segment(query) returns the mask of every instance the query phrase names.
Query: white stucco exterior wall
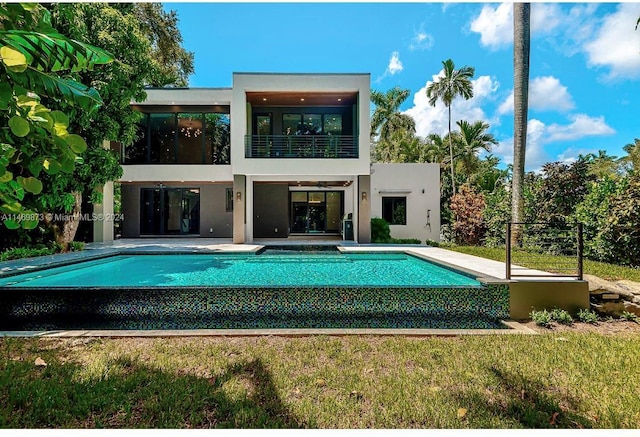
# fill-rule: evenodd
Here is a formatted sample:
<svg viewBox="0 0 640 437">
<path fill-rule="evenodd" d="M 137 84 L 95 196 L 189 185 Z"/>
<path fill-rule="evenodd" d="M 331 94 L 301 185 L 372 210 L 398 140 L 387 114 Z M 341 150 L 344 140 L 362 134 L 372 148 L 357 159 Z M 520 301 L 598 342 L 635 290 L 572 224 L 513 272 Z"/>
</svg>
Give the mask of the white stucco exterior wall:
<svg viewBox="0 0 640 437">
<path fill-rule="evenodd" d="M 395 238 L 418 238 L 423 243 L 427 240 L 440 241 L 440 164 L 381 164 L 377 163 L 372 165 L 371 172 L 371 217 L 382 217 L 382 197 L 406 197 L 406 225 L 390 225 L 391 236 Z"/>
<path fill-rule="evenodd" d="M 233 78 L 231 113 L 231 160 L 234 174 L 255 175 L 285 175 L 314 173 L 328 176 L 337 175 L 365 175 L 369 173 L 370 122 L 369 118 L 370 74 L 283 74 L 261 73 L 234 73 Z M 357 159 L 269 159 L 245 158 L 245 136 L 247 132 L 247 92 L 358 92 L 358 146 L 359 154 Z"/>
</svg>

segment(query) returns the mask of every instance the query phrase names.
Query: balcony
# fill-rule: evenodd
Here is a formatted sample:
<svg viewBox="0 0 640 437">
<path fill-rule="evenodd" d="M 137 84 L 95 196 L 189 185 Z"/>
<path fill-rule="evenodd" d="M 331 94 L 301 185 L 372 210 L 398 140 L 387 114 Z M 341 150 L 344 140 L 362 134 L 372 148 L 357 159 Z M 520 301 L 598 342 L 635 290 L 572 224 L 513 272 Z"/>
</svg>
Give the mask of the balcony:
<svg viewBox="0 0 640 437">
<path fill-rule="evenodd" d="M 357 137 L 350 135 L 245 135 L 245 158 L 290 158 L 305 159 L 309 158 L 334 159 L 341 159 L 358 158 L 358 144 Z"/>
</svg>

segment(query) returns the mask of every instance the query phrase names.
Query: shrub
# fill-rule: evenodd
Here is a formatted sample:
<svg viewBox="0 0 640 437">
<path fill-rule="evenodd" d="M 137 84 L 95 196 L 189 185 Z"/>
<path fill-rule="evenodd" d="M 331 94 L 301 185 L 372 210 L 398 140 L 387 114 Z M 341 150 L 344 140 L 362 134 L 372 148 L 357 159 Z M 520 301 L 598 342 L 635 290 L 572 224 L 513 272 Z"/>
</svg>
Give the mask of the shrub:
<svg viewBox="0 0 640 437">
<path fill-rule="evenodd" d="M 530 314 L 530 319 L 536 323 L 536 325 L 541 326 L 547 328 L 552 328 L 552 321 L 551 313 L 546 310 L 538 311 L 533 310 Z"/>
<path fill-rule="evenodd" d="M 588 309 L 580 309 L 578 312 L 577 316 L 579 321 L 584 323 L 595 324 L 598 322 L 598 315 L 594 312 Z"/>
<path fill-rule="evenodd" d="M 628 186 L 619 194 L 613 197 L 610 203 L 610 213 L 606 223 L 602 231 L 604 239 L 612 245 L 611 254 L 612 260 L 619 264 L 634 266 L 640 266 L 640 174 L 630 178 Z"/>
<path fill-rule="evenodd" d="M 371 218 L 371 239 L 372 243 L 387 243 L 391 242 L 390 230 L 388 222 L 381 218 Z"/>
<path fill-rule="evenodd" d="M 439 247 L 440 245 L 440 243 L 436 241 L 427 239 L 425 242 L 426 245 L 434 247 Z"/>
<path fill-rule="evenodd" d="M 606 175 L 596 182 L 590 182 L 589 191 L 582 202 L 577 205 L 575 213 L 575 221 L 583 224 L 584 234 L 584 256 L 590 259 L 607 262 L 615 261 L 613 254 L 616 242 L 609 238 L 605 232 L 607 223 L 611 214 L 610 208 L 612 200 L 617 196 L 621 195 L 626 189 L 628 184 L 628 178 L 617 179 Z"/>
<path fill-rule="evenodd" d="M 55 248 L 48 248 L 15 248 L 7 250 L 0 254 L 0 261 L 12 260 L 39 256 L 50 255 L 55 253 Z"/>
<path fill-rule="evenodd" d="M 636 314 L 627 311 L 623 311 L 621 315 L 619 316 L 623 319 L 627 321 L 637 322 L 638 320 L 638 318 Z"/>
<path fill-rule="evenodd" d="M 413 238 L 403 239 L 401 239 L 391 238 L 391 242 L 394 244 L 421 244 L 421 240 Z"/>
<path fill-rule="evenodd" d="M 506 189 L 504 184 L 498 184 L 493 191 L 485 195 L 486 206 L 483 212 L 483 219 L 486 225 L 486 230 L 483 242 L 483 245 L 490 247 L 504 247 L 506 236 L 506 224 L 509 220 L 511 216 L 511 198 L 510 194 Z"/>
<path fill-rule="evenodd" d="M 573 319 L 569 313 L 565 310 L 560 309 L 556 308 L 557 309 L 553 309 L 550 313 L 552 321 L 553 320 L 561 324 L 565 325 L 569 325 L 573 324 Z"/>
<path fill-rule="evenodd" d="M 76 252 L 77 251 L 82 251 L 84 250 L 85 242 L 73 241 L 69 243 L 69 247 L 70 251 Z"/>
<path fill-rule="evenodd" d="M 483 212 L 485 208 L 485 202 L 484 195 L 475 191 L 475 189 L 470 186 L 466 184 L 460 187 L 460 191 L 451 198 L 451 210 L 455 218 L 453 226 L 453 235 L 455 243 L 466 245 L 478 245 L 483 238 L 486 228 L 483 216 Z"/>
</svg>

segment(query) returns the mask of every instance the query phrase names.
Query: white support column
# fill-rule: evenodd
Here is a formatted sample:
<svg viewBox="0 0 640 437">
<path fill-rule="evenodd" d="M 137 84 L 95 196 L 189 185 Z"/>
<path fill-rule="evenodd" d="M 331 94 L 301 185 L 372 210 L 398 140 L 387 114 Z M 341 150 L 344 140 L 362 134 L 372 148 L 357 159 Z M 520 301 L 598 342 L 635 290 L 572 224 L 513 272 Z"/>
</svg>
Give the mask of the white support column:
<svg viewBox="0 0 640 437">
<path fill-rule="evenodd" d="M 253 242 L 254 228 L 254 214 L 253 207 L 254 203 L 253 199 L 254 193 L 254 182 L 253 177 L 247 175 L 246 192 L 246 212 L 245 210 L 246 218 L 246 226 L 245 230 L 246 240 L 249 244 Z"/>
<path fill-rule="evenodd" d="M 103 198 L 102 203 L 93 205 L 93 214 L 92 218 L 93 222 L 93 242 L 112 242 L 114 239 L 114 182 L 109 182 L 101 188 Z"/>
<path fill-rule="evenodd" d="M 242 175 L 234 175 L 233 190 L 234 211 L 233 214 L 233 244 L 241 244 L 245 243 L 246 234 L 245 229 L 245 205 L 247 196 L 246 195 L 246 176 Z"/>
<path fill-rule="evenodd" d="M 353 233 L 354 241 L 358 242 L 359 230 L 359 217 L 358 212 L 360 199 L 359 198 L 360 187 L 359 186 L 359 179 L 357 175 L 353 175 L 353 210 L 352 217 L 353 229 Z"/>
</svg>

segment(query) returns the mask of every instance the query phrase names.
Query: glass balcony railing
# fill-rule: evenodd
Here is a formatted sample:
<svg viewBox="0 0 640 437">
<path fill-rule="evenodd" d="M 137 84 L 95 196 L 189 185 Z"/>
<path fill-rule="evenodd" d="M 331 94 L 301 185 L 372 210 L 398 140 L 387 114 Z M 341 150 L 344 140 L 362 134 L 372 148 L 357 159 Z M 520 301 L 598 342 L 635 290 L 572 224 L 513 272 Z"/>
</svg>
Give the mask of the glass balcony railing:
<svg viewBox="0 0 640 437">
<path fill-rule="evenodd" d="M 333 159 L 358 158 L 358 142 L 356 136 L 348 135 L 245 135 L 245 158 L 312 158 Z"/>
</svg>

